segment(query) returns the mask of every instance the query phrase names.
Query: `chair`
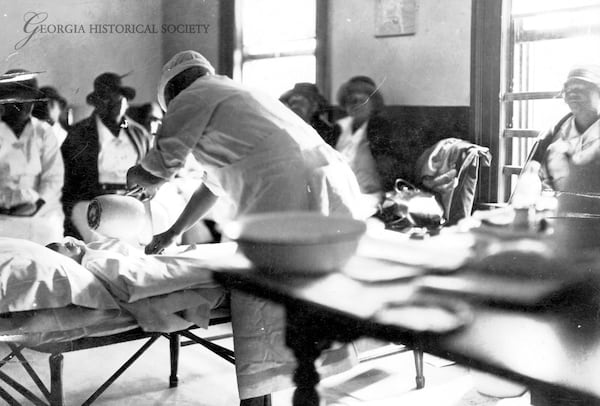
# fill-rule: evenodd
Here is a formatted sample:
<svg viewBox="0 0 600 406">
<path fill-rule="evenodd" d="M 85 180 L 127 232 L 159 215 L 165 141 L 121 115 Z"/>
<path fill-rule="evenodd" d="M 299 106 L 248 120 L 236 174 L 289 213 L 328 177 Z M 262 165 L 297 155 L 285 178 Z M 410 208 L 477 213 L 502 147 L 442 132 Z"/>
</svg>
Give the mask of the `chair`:
<svg viewBox="0 0 600 406">
<path fill-rule="evenodd" d="M 438 196 L 444 209 L 447 225 L 454 225 L 461 219 L 470 215 L 473 207 L 480 163 L 485 166 L 489 166 L 491 162 L 491 156 L 488 148 L 479 146 L 470 142 L 456 138 L 447 138 L 438 142 L 424 151 L 417 160 L 415 170 L 418 184 L 422 186 L 425 178 L 438 176 L 453 168 L 457 171 L 456 186 L 448 191 Z"/>
<path fill-rule="evenodd" d="M 421 185 L 423 177 L 428 175 L 434 176 L 453 168 L 457 169 L 457 176 L 456 187 L 447 194 L 439 197 L 443 207 L 447 226 L 456 224 L 459 220 L 470 215 L 472 211 L 478 178 L 480 159 L 485 166 L 490 166 L 491 156 L 488 149 L 457 138 L 445 138 L 423 152 L 417 160 L 415 167 L 418 181 Z M 423 373 L 423 351 L 417 343 L 413 349 L 416 373 L 416 386 L 418 390 L 425 386 L 425 379 Z"/>
</svg>

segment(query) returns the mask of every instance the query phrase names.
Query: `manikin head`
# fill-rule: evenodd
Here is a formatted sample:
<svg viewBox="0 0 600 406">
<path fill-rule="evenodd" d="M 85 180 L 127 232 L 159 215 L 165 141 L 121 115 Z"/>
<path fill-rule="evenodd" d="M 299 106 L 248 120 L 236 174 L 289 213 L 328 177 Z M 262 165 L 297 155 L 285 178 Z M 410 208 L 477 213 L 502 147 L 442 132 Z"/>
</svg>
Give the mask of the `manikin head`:
<svg viewBox="0 0 600 406">
<path fill-rule="evenodd" d="M 46 245 L 46 247 L 61 254 L 66 256 L 81 264 L 86 248 L 85 244 L 81 241 L 74 238 L 67 237 L 61 242 L 54 242 Z"/>
</svg>

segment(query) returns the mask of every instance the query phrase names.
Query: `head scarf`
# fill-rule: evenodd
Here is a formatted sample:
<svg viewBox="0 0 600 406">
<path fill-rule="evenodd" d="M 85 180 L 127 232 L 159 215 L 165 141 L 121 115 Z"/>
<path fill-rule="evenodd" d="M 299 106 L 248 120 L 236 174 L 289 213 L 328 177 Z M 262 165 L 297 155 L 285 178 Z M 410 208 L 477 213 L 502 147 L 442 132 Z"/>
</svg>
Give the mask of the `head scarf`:
<svg viewBox="0 0 600 406">
<path fill-rule="evenodd" d="M 163 66 L 158 86 L 157 95 L 158 102 L 161 108 L 166 112 L 166 101 L 164 96 L 164 92 L 168 82 L 180 73 L 191 67 L 203 67 L 211 74 L 215 74 L 215 69 L 207 59 L 201 54 L 192 50 L 187 50 L 176 54 Z"/>
</svg>

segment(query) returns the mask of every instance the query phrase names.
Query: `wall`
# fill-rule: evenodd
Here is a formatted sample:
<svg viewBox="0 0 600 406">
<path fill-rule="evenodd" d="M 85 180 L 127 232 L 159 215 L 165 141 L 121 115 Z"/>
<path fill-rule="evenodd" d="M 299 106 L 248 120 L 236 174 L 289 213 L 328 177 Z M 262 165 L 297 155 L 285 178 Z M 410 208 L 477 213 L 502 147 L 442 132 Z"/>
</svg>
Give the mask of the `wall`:
<svg viewBox="0 0 600 406">
<path fill-rule="evenodd" d="M 51 84 L 57 87 L 74 106 L 76 119 L 86 116 L 91 109 L 85 102 L 85 97 L 92 89 L 93 78 L 104 71 L 132 72 L 124 81 L 138 90 L 138 95 L 133 102 L 137 104 L 155 99 L 154 91 L 162 64 L 175 52 L 186 49 L 197 49 L 206 55 L 219 71 L 219 0 L 59 0 L 0 0 L 0 72 L 15 67 L 46 71 L 38 77 L 41 85 Z M 374 38 L 374 1 L 356 0 L 329 0 L 329 66 L 332 96 L 343 81 L 356 74 L 367 74 L 382 83 L 382 91 L 389 105 L 465 106 L 469 104 L 470 26 L 471 0 L 420 0 L 417 16 L 417 33 L 413 36 L 381 38 Z M 207 33 L 157 34 L 102 34 L 90 32 L 89 24 L 149 24 L 161 29 L 161 24 L 209 24 Z M 24 16 L 29 11 L 48 12 L 47 24 L 74 24 L 83 26 L 84 33 L 38 33 L 22 48 L 15 50 L 15 45 L 27 35 L 24 31 Z"/>
<path fill-rule="evenodd" d="M 165 62 L 174 54 L 180 51 L 191 49 L 199 52 L 209 59 L 218 72 L 219 70 L 219 0 L 163 0 L 163 23 L 177 25 L 192 24 L 209 25 L 206 27 L 202 27 L 201 32 L 196 34 L 190 33 L 186 34 L 168 33 L 163 36 L 163 53 Z"/>
<path fill-rule="evenodd" d="M 374 38 L 375 1 L 355 0 L 329 0 L 329 24 L 330 70 L 332 96 L 331 101 L 335 101 L 335 93 L 341 84 L 351 77 L 359 74 L 370 76 L 379 83 L 387 104 L 396 105 L 446 106 L 468 106 L 470 102 L 470 46 L 471 0 L 417 0 L 419 7 L 417 13 L 416 34 L 408 36 Z"/>
<path fill-rule="evenodd" d="M 138 34 L 114 34 L 93 32 L 89 24 L 154 24 L 159 31 L 162 20 L 162 0 L 70 0 L 51 1 L 47 0 L 0 0 L 1 35 L 0 50 L 0 72 L 17 67 L 35 71 L 46 71 L 38 76 L 39 85 L 53 85 L 73 104 L 76 121 L 84 117 L 92 110 L 85 102 L 86 95 L 92 91 L 92 82 L 98 74 L 108 71 L 124 74 L 130 72 L 123 82 L 137 89 L 137 96 L 132 103 L 141 103 L 155 99 L 155 88 L 163 61 L 161 34 L 146 33 Z M 24 31 L 24 16 L 31 11 L 49 13 L 43 24 L 63 25 L 64 30 L 68 24 L 79 26 L 70 33 L 35 33 L 27 44 L 15 51 L 15 45 L 27 35 Z"/>
</svg>

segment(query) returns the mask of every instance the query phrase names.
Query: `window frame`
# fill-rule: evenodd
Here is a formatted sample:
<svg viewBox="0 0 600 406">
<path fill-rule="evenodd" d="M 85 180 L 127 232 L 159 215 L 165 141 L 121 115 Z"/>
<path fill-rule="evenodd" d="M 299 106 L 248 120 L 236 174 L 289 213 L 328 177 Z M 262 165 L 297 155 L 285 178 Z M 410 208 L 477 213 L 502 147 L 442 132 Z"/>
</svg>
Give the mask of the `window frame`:
<svg viewBox="0 0 600 406">
<path fill-rule="evenodd" d="M 513 128 L 514 102 L 533 100 L 554 100 L 561 89 L 526 92 L 513 92 L 512 85 L 517 30 L 511 13 L 513 0 L 478 0 L 473 2 L 472 9 L 471 98 L 471 136 L 476 142 L 489 147 L 495 160 L 491 167 L 482 169 L 481 184 L 478 195 L 478 201 L 497 202 L 509 202 L 511 191 L 511 178 L 521 172 L 522 167 L 507 160 L 512 154 L 512 139 L 532 140 L 539 135 L 540 128 Z M 576 37 L 583 32 L 581 28 L 573 27 L 554 32 L 539 30 L 525 34 L 532 38 L 521 38 L 518 40 L 540 40 Z M 568 8 L 560 12 L 578 12 L 588 9 L 598 9 L 598 4 L 588 6 Z M 555 10 L 540 12 L 518 14 L 519 18 L 557 12 Z M 590 29 L 595 33 L 600 33 L 600 23 Z M 528 149 L 532 142 L 524 141 Z"/>
<path fill-rule="evenodd" d="M 222 72 L 230 77 L 238 79 L 242 79 L 242 66 L 245 61 L 298 55 L 298 53 L 280 52 L 256 55 L 244 55 L 243 46 L 243 32 L 241 24 L 242 0 L 224 0 L 220 2 L 221 48 L 221 54 Z M 316 63 L 315 70 L 315 83 L 324 94 L 328 94 L 330 89 L 330 74 L 327 54 L 329 45 L 328 40 L 328 31 L 329 9 L 328 0 L 316 0 L 315 33 L 316 44 L 314 52 L 308 53 L 299 53 L 303 55 L 314 55 Z"/>
</svg>

